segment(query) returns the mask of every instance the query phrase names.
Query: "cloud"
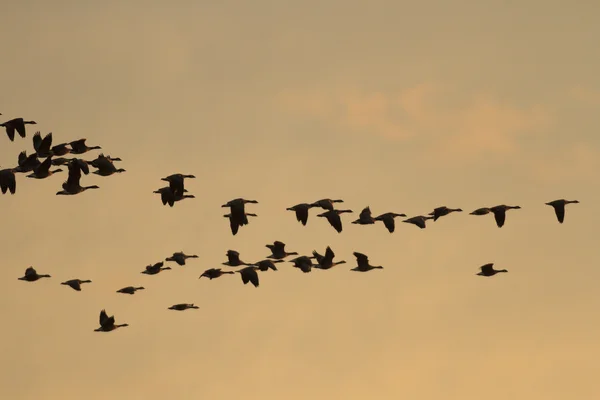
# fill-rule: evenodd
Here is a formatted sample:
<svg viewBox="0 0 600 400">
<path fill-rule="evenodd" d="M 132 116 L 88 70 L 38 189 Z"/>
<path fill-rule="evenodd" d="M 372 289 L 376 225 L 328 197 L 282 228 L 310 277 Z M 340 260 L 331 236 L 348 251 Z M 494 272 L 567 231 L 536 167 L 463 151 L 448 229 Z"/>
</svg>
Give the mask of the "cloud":
<svg viewBox="0 0 600 400">
<path fill-rule="evenodd" d="M 449 86 L 423 83 L 397 92 L 377 91 L 363 91 L 355 89 L 311 90 L 292 90 L 284 92 L 277 98 L 278 104 L 288 112 L 311 118 L 316 118 L 344 129 L 367 134 L 373 134 L 393 141 L 420 141 L 434 156 L 456 159 L 484 158 L 489 155 L 506 155 L 518 151 L 520 137 L 543 133 L 552 123 L 550 113 L 541 105 L 537 104 L 525 107 L 517 107 L 484 93 L 463 93 Z"/>
</svg>

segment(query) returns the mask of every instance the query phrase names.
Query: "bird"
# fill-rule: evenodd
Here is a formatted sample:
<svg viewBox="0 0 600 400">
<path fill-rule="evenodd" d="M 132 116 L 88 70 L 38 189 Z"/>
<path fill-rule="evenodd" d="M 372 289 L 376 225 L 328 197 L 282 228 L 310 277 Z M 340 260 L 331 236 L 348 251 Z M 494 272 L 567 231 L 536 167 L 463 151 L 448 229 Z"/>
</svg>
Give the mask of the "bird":
<svg viewBox="0 0 600 400">
<path fill-rule="evenodd" d="M 324 256 L 313 250 L 312 254 L 319 264 L 313 266 L 316 268 L 326 270 L 331 268 L 334 266 L 347 263 L 343 260 L 341 261 L 333 262 L 335 255 L 330 246 L 329 245 L 326 249 Z"/>
<path fill-rule="evenodd" d="M 362 225 L 373 224 L 375 223 L 375 219 L 372 217 L 370 207 L 368 206 L 363 209 L 359 215 L 359 218 L 352 222 L 352 224 L 358 224 Z"/>
<path fill-rule="evenodd" d="M 341 233 L 343 228 L 341 219 L 339 214 L 346 213 L 352 213 L 352 210 L 341 210 L 333 209 L 317 215 L 318 217 L 322 217 L 326 218 L 331 226 L 339 233 Z"/>
<path fill-rule="evenodd" d="M 35 152 L 27 156 L 26 150 L 19 153 L 18 160 L 18 166 L 15 168 L 15 172 L 25 173 L 28 172 L 33 171 L 36 167 L 40 165 L 41 163 L 38 158 L 38 156 Z"/>
<path fill-rule="evenodd" d="M 0 187 L 2 194 L 6 194 L 8 190 L 12 196 L 16 191 L 16 182 L 15 169 L 10 168 L 8 169 L 4 169 L 0 170 Z"/>
<path fill-rule="evenodd" d="M 300 256 L 289 261 L 293 263 L 293 267 L 300 269 L 302 272 L 307 273 L 311 272 L 312 268 L 314 265 L 312 262 L 313 257 L 304 256 Z"/>
<path fill-rule="evenodd" d="M 129 286 L 120 289 L 115 292 L 120 293 L 133 295 L 136 291 L 146 289 L 143 287 L 139 287 Z"/>
<path fill-rule="evenodd" d="M 248 266 L 244 268 L 243 268 L 234 272 L 239 273 L 240 273 L 241 277 L 243 283 L 246 284 L 250 281 L 255 288 L 259 287 L 259 281 L 258 272 L 257 274 L 258 267 L 254 266 Z"/>
<path fill-rule="evenodd" d="M 121 158 L 117 157 L 114 158 L 109 155 L 99 154 L 96 159 L 89 161 L 85 161 L 87 164 L 92 166 L 96 168 L 98 168 L 98 164 L 102 162 L 100 159 L 105 158 L 114 163 L 114 162 L 118 161 L 122 161 Z"/>
<path fill-rule="evenodd" d="M 264 272 L 269 270 L 270 269 L 277 271 L 275 264 L 278 263 L 284 262 L 284 260 L 279 259 L 274 261 L 270 259 L 265 259 L 253 264 L 251 264 L 259 268 L 259 270 Z"/>
<path fill-rule="evenodd" d="M 490 210 L 494 215 L 495 220 L 498 227 L 499 228 L 500 228 L 504 225 L 506 217 L 506 211 L 512 209 L 521 209 L 521 207 L 519 206 L 515 206 L 500 205 L 492 207 L 491 206 Z"/>
<path fill-rule="evenodd" d="M 470 215 L 479 215 L 477 216 L 485 215 L 491 212 L 491 209 L 487 207 L 482 207 L 471 212 Z"/>
<path fill-rule="evenodd" d="M 225 214 L 224 217 L 228 218 L 230 223 L 230 227 L 231 231 L 234 236 L 238 233 L 239 229 L 243 224 L 244 226 L 243 222 L 244 218 L 240 219 L 235 217 L 233 213 L 228 213 L 230 214 Z M 248 216 L 257 217 L 257 214 L 251 213 L 244 213 L 244 217 L 247 219 Z"/>
<path fill-rule="evenodd" d="M 505 272 L 503 273 L 509 272 L 505 269 L 499 270 L 495 270 L 493 267 L 494 263 L 489 263 L 480 267 L 480 272 L 476 274 L 476 275 L 488 277 L 492 276 L 498 273 Z"/>
<path fill-rule="evenodd" d="M 68 165 L 68 163 L 72 160 L 69 158 L 59 157 L 57 158 L 53 158 L 52 161 L 52 165 L 57 166 Z"/>
<path fill-rule="evenodd" d="M 207 277 L 210 280 L 218 278 L 223 275 L 226 274 L 235 274 L 235 271 L 222 271 L 221 268 L 210 268 L 205 271 L 200 275 L 199 279 L 203 277 Z"/>
<path fill-rule="evenodd" d="M 353 252 L 353 255 L 356 257 L 357 265 L 355 268 L 351 269 L 352 271 L 365 272 L 375 269 L 383 269 L 383 267 L 381 266 L 374 266 L 370 265 L 368 257 L 365 254 L 357 252 Z"/>
<path fill-rule="evenodd" d="M 42 139 L 40 130 L 38 131 L 32 136 L 33 146 L 34 150 L 38 157 L 43 157 L 45 158 L 54 155 L 51 150 L 52 138 L 52 132 L 49 133 Z"/>
<path fill-rule="evenodd" d="M 42 163 L 36 167 L 32 173 L 25 177 L 39 179 L 44 179 L 56 173 L 64 171 L 59 168 L 54 170 L 50 170 L 52 163 L 52 156 L 48 156 Z"/>
<path fill-rule="evenodd" d="M 250 266 L 251 264 L 246 263 L 240 260 L 239 256 L 239 252 L 238 252 L 234 250 L 228 250 L 226 254 L 228 261 L 221 263 L 224 265 L 232 267 L 235 267 L 243 265 Z"/>
<path fill-rule="evenodd" d="M 454 209 L 446 207 L 447 206 L 441 206 L 436 208 L 431 212 L 427 215 L 433 216 L 433 222 L 437 221 L 440 217 L 445 216 L 453 212 L 462 212 L 463 210 L 459 208 Z"/>
<path fill-rule="evenodd" d="M 118 328 L 130 326 L 127 323 L 118 325 L 115 322 L 114 316 L 109 317 L 104 309 L 100 313 L 99 319 L 100 327 L 94 330 L 100 332 L 109 332 L 114 330 Z"/>
<path fill-rule="evenodd" d="M 564 222 L 565 212 L 565 206 L 568 204 L 576 204 L 580 202 L 577 200 L 572 200 L 558 199 L 560 200 L 556 200 L 546 203 L 545 204 L 553 207 L 557 218 L 558 222 L 562 224 Z"/>
<path fill-rule="evenodd" d="M 82 172 L 87 175 L 89 172 L 89 168 L 87 164 L 82 160 L 75 158 L 69 162 L 68 167 L 68 177 L 67 181 L 63 182 L 62 187 L 64 189 L 56 193 L 56 195 L 75 195 L 85 191 L 89 189 L 99 189 L 99 186 L 95 185 L 87 186 L 83 187 L 80 185 L 81 173 Z"/>
<path fill-rule="evenodd" d="M 182 195 L 184 192 L 184 181 L 187 177 L 192 179 L 197 178 L 193 175 L 189 174 L 184 174 L 176 173 L 160 179 L 160 180 L 169 182 L 169 186 L 175 195 Z"/>
<path fill-rule="evenodd" d="M 85 144 L 86 140 L 87 139 L 83 138 L 71 142 L 68 144 L 72 147 L 70 153 L 75 154 L 83 154 L 89 151 L 96 149 L 103 149 L 99 146 L 92 146 L 90 147 Z"/>
<path fill-rule="evenodd" d="M 424 216 L 420 215 L 418 216 L 412 217 L 408 219 L 402 221 L 402 222 L 414 224 L 415 225 L 422 229 L 426 229 L 426 220 L 432 219 L 435 217 L 429 216 Z"/>
<path fill-rule="evenodd" d="M 267 257 L 267 258 L 274 259 L 282 259 L 288 257 L 286 256 L 294 255 L 298 255 L 298 253 L 296 252 L 286 252 L 285 249 L 286 244 L 280 241 L 274 241 L 273 244 L 268 244 L 264 246 L 270 249 L 272 254 L 268 256 Z"/>
<path fill-rule="evenodd" d="M 40 279 L 41 278 L 50 278 L 51 276 L 47 274 L 38 274 L 36 270 L 32 267 L 30 265 L 25 271 L 25 273 L 23 277 L 18 278 L 18 280 L 21 280 L 30 282 L 34 282 Z"/>
<path fill-rule="evenodd" d="M 309 214 L 309 209 L 314 207 L 314 205 L 312 204 L 305 203 L 301 203 L 294 206 L 285 209 L 288 211 L 294 211 L 298 222 L 302 223 L 303 226 L 306 226 Z"/>
<path fill-rule="evenodd" d="M 394 218 L 399 217 L 405 217 L 408 215 L 401 213 L 388 212 L 380 215 L 375 218 L 376 221 L 382 221 L 389 232 L 392 233 L 395 231 L 395 222 Z"/>
<path fill-rule="evenodd" d="M 252 204 L 258 204 L 258 201 L 254 200 L 249 200 L 241 198 L 236 198 L 222 205 L 221 207 L 226 208 L 230 208 L 231 216 L 234 220 L 238 222 L 239 225 L 243 226 L 248 224 L 247 214 L 245 212 L 245 204 L 251 203 Z"/>
<path fill-rule="evenodd" d="M 177 202 L 187 198 L 195 198 L 195 195 L 175 195 L 170 187 L 164 187 L 154 191 L 153 193 L 161 195 L 161 200 L 164 205 L 169 204 L 170 207 L 173 207 L 175 202 Z"/>
<path fill-rule="evenodd" d="M 94 167 L 98 169 L 92 173 L 102 176 L 109 176 L 118 173 L 126 172 L 126 170 L 122 168 L 117 168 L 110 159 L 109 159 L 102 154 L 100 154 L 98 158 L 94 161 Z"/>
<path fill-rule="evenodd" d="M 162 262 L 154 263 L 156 264 L 146 266 L 145 270 L 141 272 L 141 273 L 149 275 L 154 275 L 159 273 L 164 270 L 169 270 L 172 268 L 168 266 L 167 267 L 163 267 L 164 263 L 161 261 Z"/>
<path fill-rule="evenodd" d="M 189 309 L 198 309 L 200 308 L 192 303 L 191 304 L 185 303 L 180 303 L 182 304 L 177 304 L 173 305 L 167 309 L 173 310 L 182 311 Z"/>
<path fill-rule="evenodd" d="M 198 258 L 198 255 L 187 255 L 182 252 L 176 252 L 170 257 L 168 257 L 164 260 L 168 261 L 172 261 L 176 262 L 179 266 L 184 266 L 186 262 L 186 259 L 191 258 Z"/>
<path fill-rule="evenodd" d="M 343 203 L 344 201 L 340 199 L 336 199 L 334 200 L 327 198 L 326 199 L 322 199 L 315 202 L 310 205 L 313 207 L 319 207 L 326 210 L 333 210 L 334 208 L 334 203 Z"/>
<path fill-rule="evenodd" d="M 90 283 L 93 281 L 89 280 L 72 279 L 61 283 L 63 285 L 67 285 L 69 286 L 76 291 L 81 291 L 81 284 L 86 283 Z"/>
<path fill-rule="evenodd" d="M 26 121 L 22 118 L 17 118 L 10 120 L 0 124 L 0 127 L 5 127 L 7 135 L 10 141 L 14 141 L 15 135 L 15 129 L 22 139 L 26 137 L 26 130 L 25 125 L 30 124 L 37 124 L 37 121 Z"/>
</svg>

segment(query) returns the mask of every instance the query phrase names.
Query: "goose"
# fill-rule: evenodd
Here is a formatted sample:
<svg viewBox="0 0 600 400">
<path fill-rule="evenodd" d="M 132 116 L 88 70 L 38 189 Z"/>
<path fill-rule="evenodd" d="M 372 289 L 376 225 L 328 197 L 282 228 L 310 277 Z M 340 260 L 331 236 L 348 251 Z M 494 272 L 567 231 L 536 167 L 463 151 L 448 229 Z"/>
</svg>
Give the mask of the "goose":
<svg viewBox="0 0 600 400">
<path fill-rule="evenodd" d="M 127 286 L 129 287 L 125 287 L 116 291 L 118 293 L 128 294 L 133 295 L 136 291 L 140 290 L 144 290 L 146 288 L 139 286 L 141 287 Z"/>
<path fill-rule="evenodd" d="M 375 269 L 383 269 L 383 267 L 381 266 L 374 266 L 370 265 L 369 261 L 368 256 L 362 253 L 357 252 L 353 252 L 353 254 L 356 258 L 357 262 L 357 266 L 354 268 L 350 270 L 352 271 L 365 272 Z"/>
<path fill-rule="evenodd" d="M 105 158 L 114 163 L 114 162 L 118 161 L 122 161 L 121 158 L 117 157 L 114 158 L 109 155 L 100 154 L 96 159 L 89 161 L 85 161 L 87 164 L 92 166 L 96 168 L 100 168 L 98 166 L 99 161 L 101 164 L 102 160 L 100 159 Z"/>
<path fill-rule="evenodd" d="M 493 267 L 494 263 L 489 263 L 480 267 L 480 272 L 475 275 L 490 277 L 498 273 L 504 273 L 509 272 L 505 269 L 499 270 L 495 270 Z"/>
<path fill-rule="evenodd" d="M 237 267 L 243 265 L 249 266 L 252 264 L 249 264 L 240 260 L 239 256 L 239 252 L 238 252 L 234 250 L 228 250 L 226 254 L 228 261 L 222 263 L 222 265 L 224 265 L 232 267 Z"/>
<path fill-rule="evenodd" d="M 241 277 L 243 283 L 246 284 L 250 281 L 255 288 L 259 287 L 259 281 L 258 272 L 257 274 L 258 267 L 254 266 L 248 266 L 240 270 L 235 271 L 236 273 L 240 273 Z"/>
<path fill-rule="evenodd" d="M 285 209 L 288 211 L 294 211 L 298 222 L 302 223 L 303 226 L 306 226 L 309 214 L 309 209 L 314 207 L 314 205 L 306 203 L 302 203 Z"/>
<path fill-rule="evenodd" d="M 359 218 L 352 222 L 352 224 L 358 224 L 362 225 L 373 224 L 375 223 L 375 219 L 372 217 L 370 207 L 368 206 L 363 209 L 359 215 Z"/>
<path fill-rule="evenodd" d="M 67 181 L 63 182 L 62 187 L 64 189 L 56 193 L 56 195 L 75 195 L 85 191 L 89 189 L 99 189 L 99 186 L 95 185 L 83 187 L 80 185 L 81 173 L 82 172 L 87 175 L 89 172 L 89 168 L 87 164 L 82 160 L 75 158 L 69 162 L 68 167 L 68 177 Z"/>
<path fill-rule="evenodd" d="M 41 278 L 50 278 L 51 276 L 47 274 L 38 274 L 36 270 L 32 267 L 28 267 L 25 271 L 25 273 L 23 277 L 18 278 L 18 280 L 21 280 L 30 282 L 34 282 L 40 279 Z"/>
<path fill-rule="evenodd" d="M 557 218 L 558 222 L 562 224 L 564 222 L 565 212 L 565 206 L 568 204 L 577 204 L 580 202 L 577 200 L 571 200 L 559 199 L 561 200 L 556 200 L 546 203 L 545 204 L 553 207 Z"/>
<path fill-rule="evenodd" d="M 4 169 L 0 170 L 0 187 L 2 194 L 6 194 L 8 190 L 12 196 L 16 191 L 16 182 L 15 169 L 8 168 L 10 169 Z"/>
<path fill-rule="evenodd" d="M 51 148 L 52 142 L 52 132 L 48 133 L 42 140 L 41 136 L 41 132 L 37 131 L 32 137 L 33 145 L 35 151 L 38 156 L 45 158 L 50 156 L 59 155 L 54 152 L 55 149 L 60 155 L 64 155 L 70 152 L 70 149 L 68 148 L 66 143 L 61 144 Z"/>
<path fill-rule="evenodd" d="M 161 195 L 161 200 L 164 205 L 169 204 L 170 207 L 173 207 L 176 202 L 183 200 L 187 198 L 195 198 L 195 195 L 175 195 L 170 187 L 164 187 L 154 191 L 153 193 Z"/>
<path fill-rule="evenodd" d="M 115 173 L 119 173 L 126 172 L 126 170 L 122 168 L 116 168 L 112 161 L 111 161 L 102 154 L 95 160 L 95 168 L 98 169 L 92 173 L 102 176 L 109 176 Z"/>
<path fill-rule="evenodd" d="M 184 180 L 187 178 L 195 179 L 196 177 L 190 174 L 182 174 L 178 173 L 174 174 L 168 176 L 160 179 L 163 181 L 169 182 L 170 187 L 173 192 L 177 195 L 179 194 L 183 194 L 184 190 Z"/>
<path fill-rule="evenodd" d="M 70 153 L 71 152 L 71 148 L 67 147 L 70 145 L 67 143 L 62 143 L 52 146 L 51 150 L 51 154 L 55 156 L 63 156 Z"/>
<path fill-rule="evenodd" d="M 86 140 L 87 139 L 83 138 L 75 141 L 70 142 L 71 149 L 70 153 L 75 154 L 83 154 L 89 151 L 97 149 L 103 149 L 99 146 L 92 146 L 90 147 L 85 144 Z"/>
<path fill-rule="evenodd" d="M 44 179 L 56 173 L 64 171 L 59 168 L 54 170 L 50 170 L 52 163 L 52 156 L 48 156 L 39 166 L 37 166 L 32 173 L 25 177 L 39 179 Z"/>
<path fill-rule="evenodd" d="M 519 206 L 515 206 L 500 205 L 492 207 L 491 206 L 490 210 L 494 215 L 495 220 L 498 227 L 499 228 L 500 228 L 504 225 L 506 217 L 506 211 L 512 209 L 521 209 L 521 207 Z"/>
<path fill-rule="evenodd" d="M 234 217 L 232 213 L 228 213 L 230 214 L 225 214 L 224 217 L 229 219 L 231 231 L 234 236 L 238 233 L 240 227 L 244 225 L 241 219 Z M 257 214 L 251 213 L 244 213 L 246 220 L 248 216 L 257 217 Z"/>
<path fill-rule="evenodd" d="M 7 135 L 10 141 L 14 141 L 15 135 L 15 129 L 22 139 L 26 137 L 26 131 L 25 124 L 38 124 L 34 121 L 26 121 L 22 118 L 16 118 L 11 120 L 10 120 L 0 124 L 0 127 L 5 127 Z"/>
<path fill-rule="evenodd" d="M 167 266 L 168 267 L 163 267 L 164 263 L 162 261 L 160 262 L 153 264 L 155 265 L 150 265 L 146 266 L 145 270 L 141 272 L 141 273 L 149 275 L 154 275 L 159 273 L 164 270 L 171 270 L 171 267 Z"/>
<path fill-rule="evenodd" d="M 182 304 L 177 304 L 173 305 L 167 309 L 179 311 L 183 311 L 189 309 L 198 309 L 200 308 L 192 303 L 180 303 Z"/>
<path fill-rule="evenodd" d="M 28 157 L 26 151 L 21 151 L 18 157 L 18 165 L 15 169 L 15 173 L 16 172 L 24 173 L 32 171 L 41 164 L 36 153 L 32 153 Z"/>
<path fill-rule="evenodd" d="M 347 263 L 343 259 L 342 261 L 332 262 L 335 255 L 331 248 L 328 246 L 326 249 L 324 256 L 313 250 L 312 254 L 319 264 L 313 266 L 316 268 L 326 270 L 331 268 L 334 266 Z"/>
<path fill-rule="evenodd" d="M 206 277 L 210 280 L 218 278 L 225 274 L 235 274 L 235 272 L 233 271 L 223 271 L 219 268 L 210 268 L 205 271 L 200 275 L 199 279 L 203 277 Z"/>
<path fill-rule="evenodd" d="M 198 255 L 187 255 L 182 252 L 174 252 L 172 256 L 165 259 L 167 261 L 172 261 L 177 263 L 178 265 L 183 266 L 186 264 L 186 259 L 191 258 L 198 258 Z"/>
<path fill-rule="evenodd" d="M 405 217 L 408 215 L 401 213 L 388 212 L 380 215 L 375 218 L 375 221 L 382 221 L 389 232 L 392 233 L 395 231 L 395 222 L 394 218 L 399 217 Z"/>
<path fill-rule="evenodd" d="M 265 259 L 256 263 L 252 264 L 253 265 L 259 268 L 259 270 L 264 272 L 269 270 L 270 269 L 277 271 L 275 264 L 284 262 L 284 260 L 279 259 L 277 260 Z"/>
<path fill-rule="evenodd" d="M 323 213 L 317 215 L 317 217 L 322 217 L 326 218 L 331 226 L 339 233 L 341 233 L 343 228 L 341 219 L 339 214 L 346 213 L 352 213 L 352 210 L 337 210 L 329 210 Z"/>
<path fill-rule="evenodd" d="M 286 252 L 285 249 L 286 244 L 280 241 L 274 241 L 274 243 L 265 245 L 265 247 L 269 248 L 270 249 L 272 254 L 268 256 L 267 257 L 267 258 L 274 259 L 282 259 L 292 255 L 298 255 L 298 253 L 296 252 Z"/>
<path fill-rule="evenodd" d="M 402 221 L 402 222 L 409 223 L 413 224 L 421 229 L 425 229 L 426 227 L 426 220 L 432 219 L 435 217 L 429 216 L 424 216 L 420 215 L 418 216 L 412 217 L 408 219 Z"/>
<path fill-rule="evenodd" d="M 72 279 L 61 283 L 61 285 L 65 285 L 69 286 L 76 291 L 81 291 L 81 284 L 86 283 L 90 283 L 93 281 L 89 280 Z"/>
<path fill-rule="evenodd" d="M 222 205 L 221 207 L 226 208 L 230 208 L 231 213 L 232 217 L 240 223 L 240 225 L 244 225 L 248 224 L 248 220 L 245 211 L 245 204 L 258 204 L 258 201 L 254 200 L 249 200 L 241 198 L 236 198 Z"/>
<path fill-rule="evenodd" d="M 69 158 L 59 157 L 57 158 L 53 158 L 52 161 L 52 165 L 57 166 L 68 165 L 68 163 L 72 160 Z"/>
<path fill-rule="evenodd" d="M 477 216 L 485 215 L 491 212 L 491 209 L 487 207 L 483 207 L 475 210 L 470 213 L 470 215 L 479 215 Z"/>
<path fill-rule="evenodd" d="M 117 325 L 113 316 L 108 317 L 107 312 L 103 309 L 100 313 L 99 319 L 100 327 L 94 330 L 100 332 L 109 332 L 114 330 L 118 328 L 130 326 L 126 323 Z"/>
<path fill-rule="evenodd" d="M 324 199 L 322 199 L 315 202 L 310 205 L 313 207 L 319 207 L 326 210 L 333 210 L 334 208 L 334 203 L 343 203 L 344 201 L 340 199 L 333 200 L 328 198 Z"/>
<path fill-rule="evenodd" d="M 427 215 L 433 216 L 433 222 L 437 221 L 440 217 L 445 216 L 453 212 L 462 212 L 463 210 L 459 208 L 454 209 L 446 207 L 447 206 L 441 206 L 436 208 L 430 213 Z"/>
<path fill-rule="evenodd" d="M 313 266 L 315 266 L 312 262 L 313 257 L 304 256 L 300 256 L 289 261 L 293 263 L 293 267 L 300 269 L 302 272 L 307 273 L 311 272 Z"/>
</svg>

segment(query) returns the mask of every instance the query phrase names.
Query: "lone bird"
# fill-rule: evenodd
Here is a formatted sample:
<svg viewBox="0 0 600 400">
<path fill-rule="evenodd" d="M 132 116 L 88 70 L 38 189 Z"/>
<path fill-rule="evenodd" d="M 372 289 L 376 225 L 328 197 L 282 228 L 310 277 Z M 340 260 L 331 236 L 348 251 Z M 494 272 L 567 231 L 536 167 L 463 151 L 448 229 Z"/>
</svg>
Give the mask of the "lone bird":
<svg viewBox="0 0 600 400">
<path fill-rule="evenodd" d="M 298 253 L 296 252 L 289 252 L 285 251 L 285 248 L 286 244 L 280 241 L 274 241 L 274 243 L 265 245 L 265 247 L 269 248 L 270 249 L 272 254 L 268 256 L 267 257 L 267 258 L 274 259 L 282 259 L 288 257 L 286 256 L 294 255 L 298 255 Z"/>
<path fill-rule="evenodd" d="M 575 204 L 580 202 L 577 200 L 572 200 L 558 199 L 560 200 L 556 200 L 546 203 L 545 204 L 553 207 L 557 218 L 558 222 L 562 224 L 564 222 L 565 212 L 565 206 L 568 204 Z"/>
<path fill-rule="evenodd" d="M 16 118 L 11 120 L 10 120 L 0 124 L 0 127 L 5 127 L 7 135 L 11 142 L 14 141 L 15 135 L 15 129 L 21 138 L 26 138 L 26 131 L 25 124 L 38 124 L 34 121 L 26 121 L 22 118 Z"/>
<path fill-rule="evenodd" d="M 366 225 L 375 223 L 375 219 L 372 217 L 370 207 L 368 206 L 363 209 L 359 215 L 359 218 L 352 222 L 354 224 Z"/>
<path fill-rule="evenodd" d="M 412 217 L 408 219 L 402 221 L 402 222 L 409 223 L 413 224 L 421 229 L 425 229 L 426 227 L 426 221 L 435 217 L 431 216 L 424 216 L 420 215 L 418 216 Z"/>
<path fill-rule="evenodd" d="M 395 231 L 395 220 L 393 220 L 397 217 L 405 217 L 408 215 L 401 213 L 388 212 L 380 215 L 375 218 L 376 221 L 382 221 L 389 232 L 392 233 Z"/>
<path fill-rule="evenodd" d="M 61 283 L 62 285 L 66 285 L 70 287 L 76 291 L 81 291 L 81 284 L 86 283 L 90 283 L 93 281 L 89 280 L 72 279 Z"/>
<path fill-rule="evenodd" d="M 252 265 L 247 263 L 240 260 L 239 256 L 239 252 L 238 252 L 234 250 L 228 250 L 226 254 L 228 261 L 221 263 L 224 265 L 232 267 L 236 267 L 244 265 L 248 266 Z"/>
<path fill-rule="evenodd" d="M 314 268 L 326 270 L 331 268 L 334 266 L 347 263 L 343 260 L 341 261 L 333 262 L 334 256 L 335 258 L 335 254 L 332 250 L 328 245 L 325 252 L 325 255 L 322 255 L 317 252 L 313 250 L 312 254 L 319 264 L 315 265 L 314 264 Z"/>
<path fill-rule="evenodd" d="M 249 266 L 242 269 L 235 271 L 236 273 L 240 273 L 241 277 L 243 283 L 246 284 L 250 281 L 255 288 L 259 287 L 259 281 L 258 272 L 257 274 L 258 267 L 254 266 Z"/>
<path fill-rule="evenodd" d="M 50 278 L 51 276 L 47 274 L 38 274 L 36 270 L 32 267 L 28 267 L 25 271 L 25 273 L 23 277 L 18 278 L 18 280 L 21 280 L 30 282 L 34 282 L 40 279 L 41 278 Z"/>
<path fill-rule="evenodd" d="M 355 268 L 351 269 L 352 271 L 365 272 L 375 269 L 383 269 L 383 267 L 381 266 L 374 266 L 370 265 L 368 257 L 365 254 L 357 252 L 352 252 L 355 257 L 357 261 L 357 265 Z"/>
<path fill-rule="evenodd" d="M 146 289 L 143 287 L 138 287 L 128 286 L 118 290 L 117 289 L 117 293 L 120 293 L 133 295 L 136 291 Z"/>
<path fill-rule="evenodd" d="M 480 267 L 480 272 L 475 275 L 490 277 L 498 273 L 504 272 L 503 273 L 509 272 L 505 269 L 499 270 L 495 270 L 493 267 L 494 263 L 489 263 Z"/>
<path fill-rule="evenodd" d="M 343 228 L 341 219 L 339 214 L 346 213 L 352 213 L 352 210 L 339 210 L 333 209 L 317 215 L 318 217 L 322 217 L 326 218 L 331 226 L 339 233 L 341 233 Z"/>
<path fill-rule="evenodd" d="M 145 270 L 141 272 L 141 273 L 149 275 L 154 275 L 159 273 L 164 270 L 169 270 L 172 268 L 168 266 L 167 267 L 163 267 L 164 263 L 162 261 L 160 262 L 153 264 L 155 265 L 150 265 L 146 266 Z"/>
<path fill-rule="evenodd" d="M 104 308 L 100 313 L 99 319 L 100 327 L 94 330 L 100 332 L 109 332 L 114 330 L 118 328 L 130 326 L 127 323 L 118 325 L 115 322 L 114 316 L 108 316 Z"/>
<path fill-rule="evenodd" d="M 459 208 L 454 209 L 446 207 L 447 206 L 442 206 L 434 209 L 433 212 L 432 212 L 427 215 L 433 216 L 433 222 L 437 221 L 440 217 L 445 216 L 453 212 L 462 212 L 463 210 Z"/>
<path fill-rule="evenodd" d="M 199 279 L 203 277 L 207 277 L 210 280 L 218 278 L 225 274 L 235 274 L 235 271 L 223 271 L 219 268 L 210 268 L 205 271 L 200 275 Z"/>
<path fill-rule="evenodd" d="M 306 226 L 309 215 L 309 209 L 313 208 L 314 204 L 302 203 L 285 209 L 288 211 L 294 211 L 298 222 L 302 223 L 303 226 Z"/>
<path fill-rule="evenodd" d="M 178 265 L 183 266 L 186 264 L 186 259 L 193 258 L 198 258 L 198 255 L 186 255 L 185 253 L 181 252 L 176 252 L 170 257 L 166 258 L 166 261 L 169 261 L 176 262 Z"/>
<path fill-rule="evenodd" d="M 182 304 L 177 304 L 173 305 L 167 309 L 173 310 L 182 311 L 189 309 L 198 309 L 200 308 L 192 303 L 180 303 Z"/>
</svg>

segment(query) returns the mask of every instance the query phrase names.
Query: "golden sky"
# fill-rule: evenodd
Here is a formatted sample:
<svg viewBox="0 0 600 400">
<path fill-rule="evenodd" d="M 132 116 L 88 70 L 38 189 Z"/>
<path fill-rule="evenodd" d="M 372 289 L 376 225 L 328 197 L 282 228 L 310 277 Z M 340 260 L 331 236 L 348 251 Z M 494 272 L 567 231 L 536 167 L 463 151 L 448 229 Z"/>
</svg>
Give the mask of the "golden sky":
<svg viewBox="0 0 600 400">
<path fill-rule="evenodd" d="M 46 2 L 26 0 L 2 6 L 1 119 L 21 117 L 39 122 L 13 143 L 1 131 L 0 166 L 13 167 L 21 150 L 31 152 L 33 132 L 52 133 L 55 143 L 86 137 L 89 145 L 101 145 L 105 154 L 122 158 L 126 173 L 109 177 L 84 176 L 81 182 L 102 188 L 75 196 L 55 196 L 67 172 L 38 182 L 18 175 L 17 194 L 0 196 L 3 266 L 0 270 L 1 353 L 0 398 L 19 399 L 296 399 L 531 400 L 598 399 L 600 344 L 597 241 L 600 153 L 599 3 L 529 0 L 518 2 L 473 1 L 217 1 Z M 242 260 L 257 261 L 270 254 L 265 244 L 284 240 L 288 250 L 306 254 L 329 246 L 348 264 L 306 275 L 284 263 L 278 272 L 262 273 L 258 290 L 230 275 L 211 281 L 197 278 L 206 268 L 219 267 L 228 249 L 239 250 Z M 392 236 L 382 227 L 349 224 L 367 204 L 375 214 L 391 211 L 417 216 L 441 205 L 465 209 L 421 229 L 401 222 Z M 344 232 L 338 234 L 313 211 L 305 228 L 284 208 L 327 197 L 342 198 L 355 215 L 344 215 Z M 152 191 L 162 186 L 160 178 L 178 172 L 197 175 L 185 185 L 197 198 L 164 208 Z M 259 200 L 247 209 L 260 215 L 233 237 L 220 205 L 237 196 Z M 156 276 L 140 275 L 145 266 L 181 250 L 201 257 Z M 491 216 L 468 216 L 473 209 L 505 203 L 523 208 L 508 212 L 506 225 L 498 230 Z M 100 309 L 131 326 L 111 333 L 96 333 Z M 568 206 L 564 225 L 559 225 L 547 202 L 561 197 L 582 202 Z M 363 252 L 385 269 L 356 274 L 353 251 Z M 480 265 L 490 262 L 510 272 L 487 279 L 475 275 Z M 53 278 L 32 283 L 17 281 L 29 265 Z M 78 293 L 58 283 L 74 278 L 93 280 Z M 166 308 L 182 301 L 197 304 L 201 309 L 175 313 Z M 128 285 L 147 287 L 131 297 L 114 292 Z"/>
</svg>

